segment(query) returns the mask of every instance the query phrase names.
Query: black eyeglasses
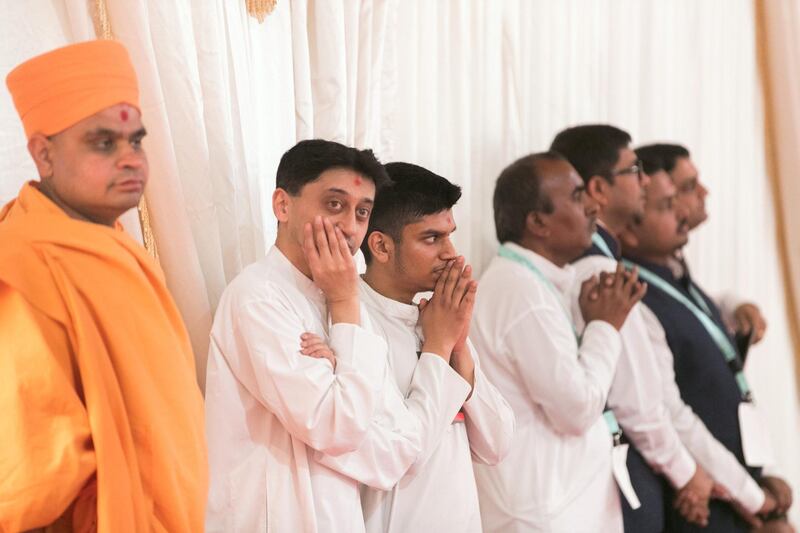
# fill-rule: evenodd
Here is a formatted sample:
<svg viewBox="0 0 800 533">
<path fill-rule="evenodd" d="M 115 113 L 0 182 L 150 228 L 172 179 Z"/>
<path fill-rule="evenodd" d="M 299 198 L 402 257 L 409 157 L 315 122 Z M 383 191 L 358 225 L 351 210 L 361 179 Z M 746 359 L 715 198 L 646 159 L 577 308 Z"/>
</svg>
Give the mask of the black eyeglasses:
<svg viewBox="0 0 800 533">
<path fill-rule="evenodd" d="M 638 180 L 641 181 L 643 176 L 643 169 L 641 160 L 637 160 L 634 164 L 629 167 L 610 172 L 610 175 L 612 178 L 617 176 L 626 175 L 636 175 Z"/>
</svg>

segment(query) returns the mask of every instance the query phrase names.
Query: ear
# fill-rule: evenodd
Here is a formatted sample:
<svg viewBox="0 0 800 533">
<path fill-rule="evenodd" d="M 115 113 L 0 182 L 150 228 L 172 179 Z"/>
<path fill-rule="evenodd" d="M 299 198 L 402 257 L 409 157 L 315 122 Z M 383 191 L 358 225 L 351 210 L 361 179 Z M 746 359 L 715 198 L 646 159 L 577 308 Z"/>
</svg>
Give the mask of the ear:
<svg viewBox="0 0 800 533">
<path fill-rule="evenodd" d="M 637 249 L 639 245 L 639 238 L 633 230 L 630 224 L 627 224 L 624 229 L 618 236 L 623 249 Z"/>
<path fill-rule="evenodd" d="M 289 218 L 291 199 L 290 195 L 283 188 L 276 188 L 272 196 L 272 205 L 274 214 L 279 223 L 286 223 Z"/>
<path fill-rule="evenodd" d="M 544 214 L 534 211 L 530 211 L 526 217 L 526 232 L 538 238 L 548 237 L 551 232 L 548 218 Z"/>
<path fill-rule="evenodd" d="M 594 199 L 601 208 L 603 208 L 609 204 L 609 196 L 611 184 L 606 179 L 599 175 L 594 175 L 587 181 L 586 188 L 587 193 Z"/>
<path fill-rule="evenodd" d="M 392 238 L 388 235 L 374 229 L 367 237 L 367 242 L 372 258 L 372 260 L 382 264 L 388 263 L 393 256 L 395 251 L 395 244 Z"/>
<path fill-rule="evenodd" d="M 46 180 L 53 176 L 53 142 L 41 133 L 34 133 L 28 141 L 27 146 L 29 152 L 34 161 L 39 175 L 41 179 Z"/>
</svg>

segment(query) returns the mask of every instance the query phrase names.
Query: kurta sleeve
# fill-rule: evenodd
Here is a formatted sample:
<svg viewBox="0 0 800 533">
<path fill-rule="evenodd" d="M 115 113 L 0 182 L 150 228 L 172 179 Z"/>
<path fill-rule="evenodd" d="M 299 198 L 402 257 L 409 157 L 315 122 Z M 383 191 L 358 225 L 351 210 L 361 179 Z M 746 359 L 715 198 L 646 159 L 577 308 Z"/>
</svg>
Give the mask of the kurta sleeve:
<svg viewBox="0 0 800 533">
<path fill-rule="evenodd" d="M 594 320 L 585 328 L 580 348 L 562 312 L 558 307 L 542 304 L 531 308 L 510 325 L 504 337 L 509 353 L 514 354 L 515 367 L 531 399 L 541 406 L 548 420 L 556 430 L 572 435 L 583 435 L 602 415 L 621 348 L 620 335 L 609 323 Z"/>
<path fill-rule="evenodd" d="M 642 315 L 643 304 L 638 304 L 633 307 L 620 331 L 622 349 L 608 397 L 608 405 L 613 411 L 624 432 L 651 467 L 666 477 L 674 487 L 681 488 L 691 479 L 696 469 L 696 464 L 682 442 L 674 426 L 664 403 L 661 388 L 662 379 L 658 361 L 652 347 Z M 582 281 L 602 272 L 613 272 L 618 264 L 609 258 L 593 256 L 582 259 L 576 263 L 577 279 Z M 579 297 L 581 282 L 574 284 L 571 296 L 571 305 L 573 316 L 580 330 L 584 322 L 580 314 Z"/>
<path fill-rule="evenodd" d="M 735 320 L 734 315 L 738 307 L 748 302 L 748 300 L 744 299 L 740 295 L 730 291 L 726 291 L 713 295 L 712 299 L 719 309 L 725 324 L 729 327 L 735 326 Z"/>
<path fill-rule="evenodd" d="M 336 456 L 316 454 L 315 459 L 321 463 L 370 487 L 382 490 L 389 490 L 408 473 L 413 475 L 436 450 L 444 433 L 463 404 L 469 392 L 470 386 L 439 356 L 423 352 L 413 374 L 408 396 L 404 399 L 394 383 L 387 384 L 384 389 L 383 407 L 376 416 L 362 446 L 356 451 Z M 392 376 L 387 375 L 387 380 L 393 380 Z"/>
<path fill-rule="evenodd" d="M 357 449 L 363 442 L 382 392 L 387 347 L 384 340 L 358 326 L 347 324 L 336 324 L 330 329 L 328 342 L 336 354 L 337 362 L 335 371 L 327 360 L 303 356 L 300 351 L 300 337 L 306 330 L 302 319 L 276 297 L 268 300 L 252 300 L 232 309 L 227 317 L 235 337 L 234 345 L 220 346 L 212 334 L 212 349 L 220 350 L 236 376 L 252 395 L 274 414 L 291 434 L 315 450 L 334 455 Z"/>
<path fill-rule="evenodd" d="M 673 355 L 667 342 L 664 330 L 655 314 L 647 307 L 643 306 L 642 315 L 661 370 L 663 397 L 675 428 L 690 453 L 715 481 L 724 487 L 732 497 L 751 513 L 756 513 L 762 507 L 765 497 L 763 491 L 731 452 L 713 436 L 702 421 L 681 398 L 680 391 L 675 381 Z"/>
<path fill-rule="evenodd" d="M 623 348 L 609 395 L 608 402 L 623 430 L 652 468 L 666 476 L 674 487 L 681 488 L 692 478 L 696 469 L 694 460 L 683 444 L 674 426 L 670 415 L 664 403 L 661 384 L 662 379 L 657 360 L 641 316 L 642 305 L 635 305 L 620 332 L 623 343 Z"/>
<path fill-rule="evenodd" d="M 469 347 L 475 365 L 473 393 L 464 405 L 466 427 L 472 456 L 475 461 L 489 465 L 494 465 L 500 462 L 507 454 L 511 445 L 515 428 L 515 419 L 513 411 L 505 399 L 495 387 L 487 378 L 480 367 L 480 359 L 473 345 L 469 341 Z"/>
<path fill-rule="evenodd" d="M 67 338 L 60 326 L 31 307 L 21 295 L 0 282 L 0 414 L 0 434 L 3 440 L 0 455 L 0 531 L 21 531 L 50 525 L 65 512 L 94 474 L 96 465 L 87 413 L 75 383 Z"/>
</svg>

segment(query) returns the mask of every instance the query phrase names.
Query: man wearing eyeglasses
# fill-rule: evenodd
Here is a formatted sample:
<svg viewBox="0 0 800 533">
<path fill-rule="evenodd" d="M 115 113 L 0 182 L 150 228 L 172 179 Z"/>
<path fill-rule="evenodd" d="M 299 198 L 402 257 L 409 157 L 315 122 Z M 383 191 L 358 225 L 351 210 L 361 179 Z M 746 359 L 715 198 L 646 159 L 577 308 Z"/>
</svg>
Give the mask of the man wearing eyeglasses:
<svg viewBox="0 0 800 533">
<path fill-rule="evenodd" d="M 606 404 L 623 431 L 623 438 L 614 448 L 617 480 L 623 495 L 622 502 L 625 531 L 638 533 L 661 532 L 666 527 L 662 482 L 657 473 L 663 474 L 676 491 L 676 505 L 686 519 L 699 525 L 705 525 L 708 515 L 708 504 L 713 482 L 687 451 L 673 425 L 661 396 L 661 374 L 641 313 L 641 306 L 636 305 L 620 331 L 623 347 Z M 550 148 L 565 156 L 585 181 L 587 193 L 599 204 L 598 228 L 593 238 L 593 244 L 582 258 L 573 263 L 577 272 L 572 301 L 575 320 L 581 328 L 582 322 L 576 303 L 580 282 L 600 273 L 614 270 L 620 258 L 619 234 L 630 224 L 644 216 L 645 190 L 649 180 L 630 145 L 631 137 L 627 132 L 610 125 L 593 124 L 568 128 L 557 134 Z M 626 469 L 631 481 L 626 481 Z"/>
<path fill-rule="evenodd" d="M 785 516 L 792 503 L 792 491 L 786 482 L 778 476 L 761 474 L 743 452 L 743 443 L 736 440 L 741 431 L 741 441 L 753 436 L 745 434 L 745 427 L 721 431 L 722 412 L 726 406 L 721 394 L 712 388 L 707 373 L 702 376 L 702 394 L 698 395 L 687 385 L 698 372 L 687 344 L 678 344 L 674 332 L 662 326 L 657 316 L 645 305 L 644 318 L 660 360 L 667 385 L 664 395 L 675 426 L 687 447 L 715 480 L 715 492 L 728 500 L 712 502 L 708 530 L 733 531 L 732 521 L 742 526 L 761 527 L 764 519 L 764 531 L 790 531 Z M 705 199 L 708 192 L 700 181 L 698 172 L 686 148 L 673 144 L 654 144 L 637 148 L 637 155 L 649 166 L 659 165 L 672 190 L 675 207 L 683 214 L 683 224 L 678 245 L 685 246 L 687 234 L 706 220 Z M 713 302 L 719 309 L 712 305 L 702 310 L 717 310 L 719 316 L 736 325 L 736 336 L 744 336 L 753 344 L 762 338 L 766 325 L 757 307 L 753 304 L 737 302 L 729 305 L 736 298 L 726 297 Z M 665 256 L 665 264 L 673 278 L 688 288 L 692 278 L 681 253 Z M 736 377 L 729 363 L 719 379 L 730 381 Z M 669 528 L 678 531 L 683 526 L 678 517 Z M 693 319 L 683 306 L 677 307 L 691 324 Z M 733 516 L 732 510 L 745 520 L 747 526 Z M 741 365 L 746 354 L 739 345 Z M 727 419 L 734 426 L 737 418 L 735 414 Z M 699 296 L 699 290 L 691 292 L 689 296 Z M 677 349 L 673 356 L 672 346 Z"/>
</svg>

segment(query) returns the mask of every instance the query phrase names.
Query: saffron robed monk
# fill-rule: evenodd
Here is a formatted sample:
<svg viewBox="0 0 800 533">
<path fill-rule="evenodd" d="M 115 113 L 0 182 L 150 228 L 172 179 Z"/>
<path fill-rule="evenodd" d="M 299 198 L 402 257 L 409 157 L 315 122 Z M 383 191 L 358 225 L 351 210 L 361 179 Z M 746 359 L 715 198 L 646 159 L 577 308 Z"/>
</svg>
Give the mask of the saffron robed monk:
<svg viewBox="0 0 800 533">
<path fill-rule="evenodd" d="M 160 270 L 144 249 L 123 232 L 117 217 L 138 204 L 148 179 L 148 163 L 142 144 L 145 132 L 139 107 L 136 76 L 125 47 L 114 41 L 92 41 L 64 47 L 26 61 L 9 74 L 6 81 L 22 121 L 40 180 L 26 182 L 18 196 L 0 211 L 0 467 L 0 531 L 30 530 L 124 532 L 156 531 L 187 532 L 202 531 L 207 485 L 202 396 L 195 380 L 194 361 L 187 333 Z"/>
</svg>

